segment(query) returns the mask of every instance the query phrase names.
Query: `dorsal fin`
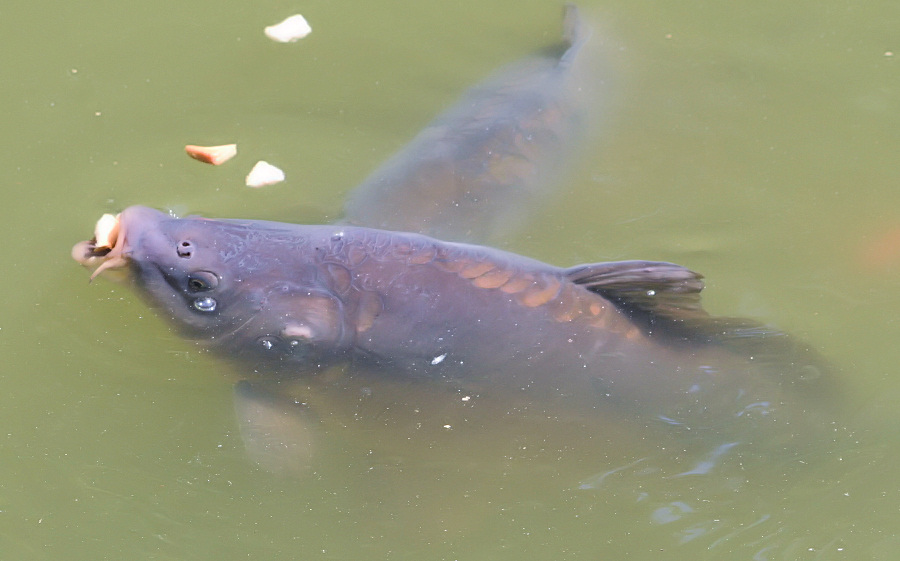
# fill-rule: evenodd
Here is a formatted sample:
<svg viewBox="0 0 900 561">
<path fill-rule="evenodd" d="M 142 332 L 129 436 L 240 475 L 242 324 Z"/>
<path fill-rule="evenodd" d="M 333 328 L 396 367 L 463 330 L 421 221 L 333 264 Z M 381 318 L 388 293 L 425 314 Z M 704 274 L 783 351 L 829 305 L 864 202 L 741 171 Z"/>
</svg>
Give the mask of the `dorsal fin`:
<svg viewBox="0 0 900 561">
<path fill-rule="evenodd" d="M 756 321 L 740 318 L 710 316 L 701 306 L 700 293 L 704 286 L 701 275 L 681 266 L 665 262 L 635 261 L 623 261 L 576 266 L 565 271 L 570 280 L 607 299 L 636 324 L 644 329 L 647 335 L 668 343 L 719 344 L 731 347 L 730 343 L 736 340 L 764 338 L 768 340 L 789 337 L 784 333 L 767 327 Z"/>
<path fill-rule="evenodd" d="M 618 262 L 602 263 L 576 266 L 565 271 L 568 279 L 607 299 L 650 335 L 675 341 L 698 342 L 697 337 L 693 337 L 685 321 L 709 317 L 700 305 L 700 293 L 703 288 L 702 276 L 681 266 L 663 262 L 635 261 Z"/>
<path fill-rule="evenodd" d="M 786 333 L 752 320 L 740 318 L 710 316 L 701 306 L 700 293 L 703 288 L 702 275 L 680 266 L 666 262 L 624 261 L 576 266 L 566 270 L 566 276 L 572 281 L 605 298 L 626 315 L 650 337 L 662 343 L 672 345 L 715 345 L 723 348 L 769 370 L 778 372 L 786 383 L 803 385 L 830 372 L 832 368 L 822 356 L 809 344 Z"/>
</svg>

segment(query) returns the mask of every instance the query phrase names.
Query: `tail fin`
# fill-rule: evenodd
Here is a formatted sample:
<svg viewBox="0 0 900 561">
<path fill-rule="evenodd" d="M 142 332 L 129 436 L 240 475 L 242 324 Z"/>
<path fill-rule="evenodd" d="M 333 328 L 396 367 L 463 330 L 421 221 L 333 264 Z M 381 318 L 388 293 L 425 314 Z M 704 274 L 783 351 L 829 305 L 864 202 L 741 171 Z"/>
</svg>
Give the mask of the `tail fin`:
<svg viewBox="0 0 900 561">
<path fill-rule="evenodd" d="M 584 21 L 577 6 L 573 4 L 566 4 L 564 8 L 563 19 L 563 45 L 565 50 L 560 57 L 560 64 L 565 65 L 570 64 L 572 59 L 577 56 L 580 49 L 589 39 L 591 35 L 591 29 Z"/>
</svg>

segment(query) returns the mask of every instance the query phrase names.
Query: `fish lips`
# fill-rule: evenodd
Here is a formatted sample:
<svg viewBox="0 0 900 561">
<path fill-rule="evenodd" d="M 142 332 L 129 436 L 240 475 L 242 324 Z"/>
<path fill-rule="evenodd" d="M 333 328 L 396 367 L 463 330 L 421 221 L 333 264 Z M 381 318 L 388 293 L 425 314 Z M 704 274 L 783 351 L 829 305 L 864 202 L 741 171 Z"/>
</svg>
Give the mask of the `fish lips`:
<svg viewBox="0 0 900 561">
<path fill-rule="evenodd" d="M 255 298 L 250 294 L 236 299 L 231 293 L 232 283 L 218 281 L 214 290 L 191 290 L 189 282 L 192 273 L 198 270 L 217 269 L 216 263 L 209 263 L 204 254 L 209 248 L 198 249 L 191 240 L 191 233 L 200 219 L 177 219 L 157 210 L 141 206 L 133 206 L 125 209 L 118 217 L 118 232 L 110 247 L 98 247 L 96 239 L 80 242 L 73 247 L 72 255 L 75 260 L 94 271 L 91 279 L 107 271 L 124 271 L 133 282 L 144 300 L 152 307 L 162 311 L 186 337 L 215 343 L 235 331 L 252 318 L 262 305 L 261 298 Z"/>
<path fill-rule="evenodd" d="M 116 217 L 112 233 L 102 246 L 98 239 L 99 232 L 94 238 L 80 242 L 74 245 L 71 254 L 74 260 L 92 270 L 91 281 L 105 271 L 127 268 L 132 262 L 134 244 L 132 238 L 145 232 L 156 230 L 159 223 L 170 217 L 160 211 L 146 207 L 138 206 L 133 206 L 126 209 Z"/>
</svg>

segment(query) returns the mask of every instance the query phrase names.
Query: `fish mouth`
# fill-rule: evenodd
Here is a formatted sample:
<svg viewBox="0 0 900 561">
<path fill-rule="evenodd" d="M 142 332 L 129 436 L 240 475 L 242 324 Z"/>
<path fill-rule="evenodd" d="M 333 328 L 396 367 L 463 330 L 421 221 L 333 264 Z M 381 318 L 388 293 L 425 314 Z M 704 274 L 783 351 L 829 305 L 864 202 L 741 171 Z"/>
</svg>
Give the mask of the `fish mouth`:
<svg viewBox="0 0 900 561">
<path fill-rule="evenodd" d="M 94 279 L 104 271 L 122 269 L 130 264 L 133 251 L 129 243 L 129 236 L 133 227 L 142 225 L 148 222 L 157 222 L 166 215 L 158 211 L 146 207 L 134 206 L 126 209 L 117 215 L 105 214 L 99 219 L 95 226 L 94 235 L 91 239 L 79 242 L 73 246 L 71 253 L 73 259 L 82 265 L 93 270 L 90 279 Z"/>
<path fill-rule="evenodd" d="M 105 270 L 124 268 L 128 263 L 128 255 L 125 250 L 126 231 L 122 226 L 121 213 L 116 215 L 104 214 L 95 225 L 95 233 L 91 239 L 79 242 L 73 246 L 71 255 L 75 261 L 90 269 L 94 269 L 89 280 L 92 280 Z"/>
</svg>

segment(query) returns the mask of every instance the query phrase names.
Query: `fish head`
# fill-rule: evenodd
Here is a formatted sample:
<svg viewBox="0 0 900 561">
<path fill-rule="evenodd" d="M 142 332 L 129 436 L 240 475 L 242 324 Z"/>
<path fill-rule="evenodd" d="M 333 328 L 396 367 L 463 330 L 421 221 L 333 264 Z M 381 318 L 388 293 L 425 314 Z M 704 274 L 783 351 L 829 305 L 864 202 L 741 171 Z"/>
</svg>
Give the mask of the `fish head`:
<svg viewBox="0 0 900 561">
<path fill-rule="evenodd" d="M 100 246 L 100 232 L 91 240 L 77 244 L 72 253 L 76 261 L 95 269 L 92 278 L 107 270 L 125 270 L 141 296 L 185 336 L 212 348 L 256 362 L 314 362 L 334 350 L 343 341 L 345 332 L 341 302 L 322 281 L 314 265 L 302 251 L 294 251 L 302 242 L 302 236 L 264 222 L 207 219 L 200 217 L 176 218 L 152 208 L 132 205 L 118 216 L 117 227 L 105 246 Z"/>
</svg>

